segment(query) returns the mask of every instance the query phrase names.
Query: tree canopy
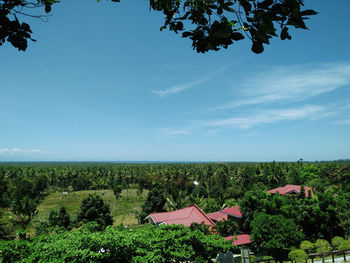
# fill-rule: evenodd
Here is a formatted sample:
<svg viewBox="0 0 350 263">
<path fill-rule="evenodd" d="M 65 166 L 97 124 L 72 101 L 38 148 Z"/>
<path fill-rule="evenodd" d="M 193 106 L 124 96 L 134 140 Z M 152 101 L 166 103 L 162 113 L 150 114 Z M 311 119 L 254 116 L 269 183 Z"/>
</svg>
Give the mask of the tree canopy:
<svg viewBox="0 0 350 263">
<path fill-rule="evenodd" d="M 50 226 L 55 226 L 62 227 L 67 229 L 70 225 L 71 224 L 71 220 L 69 215 L 64 206 L 61 206 L 58 211 L 54 210 L 51 211 L 49 215 L 49 222 Z"/>
<path fill-rule="evenodd" d="M 252 227 L 251 238 L 254 245 L 258 250 L 265 250 L 277 260 L 281 261 L 287 258 L 289 249 L 296 246 L 300 243 L 304 236 L 297 228 L 296 224 L 290 219 L 288 219 L 281 215 L 271 215 L 260 213 L 256 216 L 255 216 L 252 222 Z"/>
<path fill-rule="evenodd" d="M 310 16 L 317 14 L 314 10 L 304 8 L 304 0 L 150 0 L 150 9 L 163 13 L 165 20 L 161 30 L 167 29 L 176 33 L 181 33 L 182 37 L 191 39 L 193 49 L 202 54 L 211 50 L 217 51 L 222 48 L 226 48 L 235 42 L 247 38 L 252 41 L 252 51 L 257 54 L 264 52 L 264 44 L 270 44 L 270 39 L 274 37 L 284 40 L 291 39 L 289 28 L 295 28 L 308 29 L 305 22 Z M 46 19 L 51 10 L 52 5 L 60 1 L 54 0 L 0 0 L 0 45 L 8 42 L 21 51 L 25 51 L 28 45 L 28 40 L 36 41 L 31 36 L 32 32 L 29 24 L 21 22 L 19 18 L 30 17 L 41 19 Z M 35 9 L 43 10 L 41 14 L 33 10 Z M 111 0 L 116 3 L 121 0 Z"/>
<path fill-rule="evenodd" d="M 231 243 L 216 235 L 206 235 L 197 229 L 193 231 L 189 228 L 184 226 L 164 226 L 156 227 L 149 225 L 132 229 L 124 229 L 108 227 L 105 231 L 99 232 L 92 232 L 85 228 L 80 229 L 76 231 L 55 233 L 51 235 L 41 236 L 35 238 L 30 241 L 15 240 L 11 241 L 0 241 L 0 249 L 1 253 L 0 258 L 1 262 L 93 262 L 160 262 L 210 262 L 218 253 L 232 250 L 234 247 Z"/>
<path fill-rule="evenodd" d="M 94 221 L 99 225 L 101 229 L 105 228 L 106 226 L 114 224 L 113 223 L 113 219 L 110 213 L 110 207 L 106 204 L 105 204 L 103 200 L 100 196 L 96 196 L 90 195 L 82 201 L 82 204 L 79 212 L 77 216 L 77 220 L 80 222 L 83 221 L 84 223 Z"/>
</svg>

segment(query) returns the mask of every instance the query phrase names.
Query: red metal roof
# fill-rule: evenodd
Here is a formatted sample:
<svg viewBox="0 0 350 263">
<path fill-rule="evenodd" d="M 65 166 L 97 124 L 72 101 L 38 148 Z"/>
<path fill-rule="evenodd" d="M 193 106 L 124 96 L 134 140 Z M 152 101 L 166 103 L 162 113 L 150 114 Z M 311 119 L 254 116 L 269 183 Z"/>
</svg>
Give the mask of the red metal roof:
<svg viewBox="0 0 350 263">
<path fill-rule="evenodd" d="M 157 224 L 165 223 L 169 225 L 173 224 L 180 225 L 190 226 L 194 222 L 199 224 L 203 222 L 207 225 L 212 226 L 216 225 L 215 224 L 197 205 L 194 204 L 190 206 L 179 210 L 169 212 L 151 213 L 150 215 L 153 221 Z"/>
<path fill-rule="evenodd" d="M 207 215 L 209 218 L 215 221 L 216 221 L 228 220 L 228 214 L 223 213 L 220 211 L 216 212 L 214 212 Z"/>
<path fill-rule="evenodd" d="M 226 237 L 223 238 L 226 240 L 230 240 L 234 239 L 234 241 L 232 243 L 237 246 L 243 245 L 251 243 L 250 236 L 249 234 L 241 234 L 243 235 L 238 235 Z"/>
<path fill-rule="evenodd" d="M 293 185 L 289 184 L 283 187 L 280 187 L 267 191 L 269 193 L 274 194 L 278 192 L 282 195 L 286 195 L 296 193 L 294 194 L 300 193 L 301 186 L 299 185 Z M 313 197 L 313 193 L 311 187 L 305 186 L 304 185 L 305 192 L 305 196 L 308 196 L 308 190 L 311 189 L 311 197 Z"/>
<path fill-rule="evenodd" d="M 239 206 L 235 206 L 235 207 L 228 208 L 228 207 L 220 211 L 221 212 L 229 215 L 232 216 L 240 218 L 242 217 L 242 214 L 239 209 Z"/>
</svg>

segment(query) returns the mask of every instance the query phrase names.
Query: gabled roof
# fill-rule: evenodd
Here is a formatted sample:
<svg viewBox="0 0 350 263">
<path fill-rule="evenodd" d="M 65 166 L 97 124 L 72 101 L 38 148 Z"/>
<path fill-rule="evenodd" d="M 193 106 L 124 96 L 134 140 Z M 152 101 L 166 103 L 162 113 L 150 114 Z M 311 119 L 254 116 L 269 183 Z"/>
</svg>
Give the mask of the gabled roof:
<svg viewBox="0 0 350 263">
<path fill-rule="evenodd" d="M 207 215 L 209 218 L 215 221 L 217 221 L 228 220 L 230 215 L 231 216 L 238 218 L 242 218 L 242 214 L 239 209 L 239 206 L 234 206 L 236 207 L 228 207 L 224 209 Z"/>
<path fill-rule="evenodd" d="M 280 187 L 267 191 L 269 193 L 274 194 L 278 192 L 282 195 L 295 194 L 301 193 L 300 192 L 301 186 L 299 185 L 293 185 L 289 184 L 283 187 Z M 305 186 L 304 185 L 305 192 L 305 196 L 308 196 L 308 191 L 310 188 L 311 192 L 311 197 L 313 197 L 313 193 L 311 187 Z"/>
<path fill-rule="evenodd" d="M 236 207 L 227 207 L 220 211 L 222 213 L 224 213 L 234 217 L 241 218 L 242 216 L 242 214 L 240 210 L 239 211 L 239 206 L 234 206 Z"/>
<path fill-rule="evenodd" d="M 228 214 L 223 213 L 220 211 L 216 212 L 214 212 L 207 215 L 209 218 L 215 221 L 216 221 L 228 220 Z"/>
<path fill-rule="evenodd" d="M 197 223 L 199 224 L 203 222 L 205 224 L 210 226 L 214 226 L 216 224 L 195 204 L 194 204 L 190 206 L 179 210 L 168 212 L 152 213 L 149 215 L 155 224 L 165 224 L 163 223 L 170 225 L 172 224 L 190 226 L 192 222 L 193 223 Z"/>
<path fill-rule="evenodd" d="M 250 236 L 249 234 L 241 234 L 243 235 L 238 235 L 226 237 L 223 238 L 226 240 L 230 240 L 234 239 L 234 241 L 232 243 L 237 246 L 243 245 L 251 243 Z"/>
</svg>

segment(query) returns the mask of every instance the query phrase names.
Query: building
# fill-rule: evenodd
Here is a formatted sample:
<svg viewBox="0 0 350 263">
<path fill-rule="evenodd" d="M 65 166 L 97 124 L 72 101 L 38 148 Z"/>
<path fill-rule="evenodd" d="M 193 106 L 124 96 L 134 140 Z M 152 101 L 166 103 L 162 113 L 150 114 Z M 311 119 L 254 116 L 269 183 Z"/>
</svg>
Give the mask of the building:
<svg viewBox="0 0 350 263">
<path fill-rule="evenodd" d="M 278 191 L 280 195 L 295 195 L 300 193 L 301 186 L 299 185 L 294 185 L 288 184 L 283 187 L 279 187 L 268 191 L 267 192 L 275 195 Z M 314 195 L 312 188 L 308 186 L 304 186 L 305 192 L 305 196 L 308 197 L 310 191 L 311 197 L 315 196 Z"/>
<path fill-rule="evenodd" d="M 195 204 L 190 206 L 179 210 L 167 212 L 152 213 L 148 216 L 146 218 L 150 219 L 151 223 L 157 225 L 165 224 L 172 225 L 172 224 L 189 226 L 193 223 L 197 223 L 199 224 L 203 223 L 211 228 L 216 224 Z"/>
<path fill-rule="evenodd" d="M 226 237 L 223 238 L 226 240 L 233 240 L 233 242 L 232 242 L 235 246 L 239 246 L 241 251 L 241 262 L 244 263 L 249 263 L 250 261 L 250 257 L 249 244 L 251 243 L 250 236 L 249 234 L 243 234 L 239 235 L 232 236 Z"/>
<path fill-rule="evenodd" d="M 236 207 L 227 207 L 219 211 L 209 214 L 208 215 L 209 218 L 211 219 L 215 222 L 225 220 L 232 220 L 236 222 L 240 230 L 241 228 L 242 230 L 242 214 L 239 209 L 239 206 L 234 206 Z"/>
</svg>

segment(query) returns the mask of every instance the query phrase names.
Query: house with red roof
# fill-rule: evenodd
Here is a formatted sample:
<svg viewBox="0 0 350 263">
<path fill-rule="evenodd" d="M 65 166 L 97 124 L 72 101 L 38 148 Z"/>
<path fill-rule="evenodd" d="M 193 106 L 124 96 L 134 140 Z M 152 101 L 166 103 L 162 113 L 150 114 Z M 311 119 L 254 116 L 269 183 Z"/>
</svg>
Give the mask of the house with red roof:
<svg viewBox="0 0 350 263">
<path fill-rule="evenodd" d="M 238 218 L 242 218 L 242 214 L 240 210 L 239 211 L 239 206 L 236 206 L 232 207 L 227 207 L 220 211 L 222 213 L 229 215 L 231 217 Z"/>
<path fill-rule="evenodd" d="M 239 209 L 239 206 L 224 209 L 207 215 L 195 204 L 188 207 L 174 211 L 166 212 L 152 213 L 145 218 L 150 220 L 152 224 L 157 225 L 167 224 L 170 225 L 172 224 L 189 226 L 193 223 L 197 223 L 199 224 L 203 223 L 211 228 L 215 226 L 215 222 L 223 220 L 239 220 L 241 223 L 242 214 Z M 250 262 L 249 255 L 249 249 L 248 245 L 251 243 L 250 239 L 250 235 L 246 234 L 241 234 L 243 235 L 238 235 L 226 237 L 223 239 L 229 240 L 233 240 L 232 243 L 237 246 L 239 246 L 241 250 L 241 254 L 242 262 L 246 263 Z"/>
<path fill-rule="evenodd" d="M 172 224 L 189 226 L 193 223 L 197 223 L 199 224 L 203 223 L 211 227 L 216 224 L 195 204 L 191 205 L 191 206 L 178 210 L 167 212 L 152 213 L 148 216 L 146 218 L 150 219 L 152 224 L 158 225 L 165 224 L 172 225 Z"/>
<path fill-rule="evenodd" d="M 236 235 L 232 236 L 224 237 L 225 240 L 233 240 L 233 242 L 232 243 L 237 246 L 247 245 L 251 243 L 250 236 L 249 234 L 242 234 L 240 235 Z"/>
<path fill-rule="evenodd" d="M 227 207 L 219 211 L 209 214 L 207 216 L 215 222 L 225 220 L 232 220 L 236 222 L 237 222 L 239 228 L 242 229 L 242 214 L 239 209 L 239 206 L 234 206 L 236 207 Z"/>
<path fill-rule="evenodd" d="M 220 211 L 216 211 L 218 212 L 214 212 L 206 215 L 210 218 L 210 219 L 216 223 L 217 221 L 228 220 L 228 214 L 223 213 Z"/>
<path fill-rule="evenodd" d="M 281 195 L 295 195 L 300 193 L 301 186 L 300 185 L 296 185 L 288 184 L 283 187 L 274 188 L 274 189 L 267 191 L 268 193 L 275 194 L 278 192 Z M 312 188 L 308 186 L 304 186 L 305 192 L 305 196 L 308 197 L 310 191 L 312 198 L 314 195 Z"/>
</svg>

